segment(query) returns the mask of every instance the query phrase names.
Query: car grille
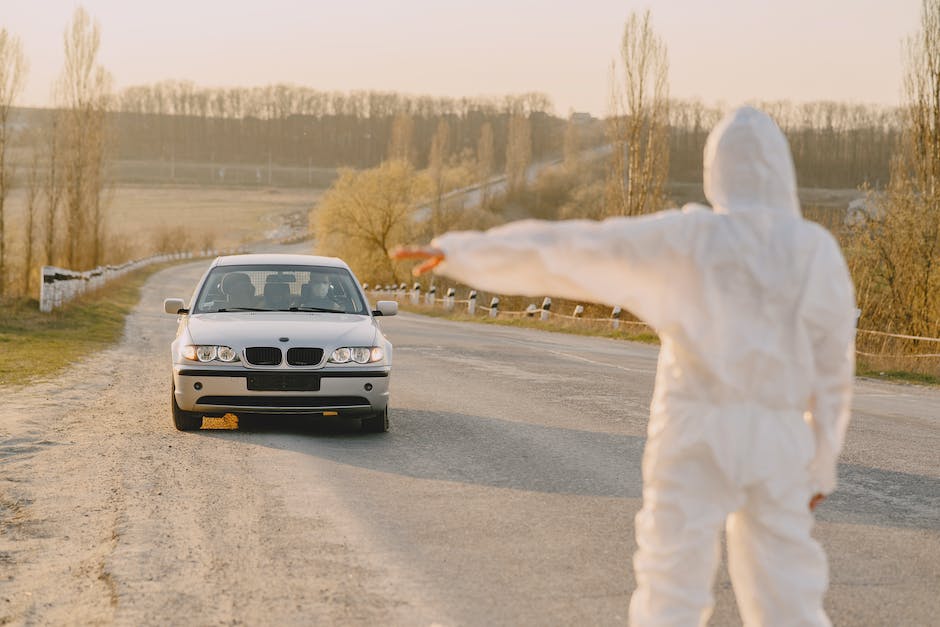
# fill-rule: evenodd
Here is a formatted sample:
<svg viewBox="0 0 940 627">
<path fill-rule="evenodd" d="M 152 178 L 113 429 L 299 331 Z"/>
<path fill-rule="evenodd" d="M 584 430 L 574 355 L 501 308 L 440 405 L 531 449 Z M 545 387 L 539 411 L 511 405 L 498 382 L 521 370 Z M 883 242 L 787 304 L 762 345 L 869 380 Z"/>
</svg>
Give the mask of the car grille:
<svg viewBox="0 0 940 627">
<path fill-rule="evenodd" d="M 297 366 L 311 366 L 319 364 L 323 355 L 323 349 L 317 348 L 292 348 L 287 351 L 287 361 L 290 365 Z"/>
<path fill-rule="evenodd" d="M 317 408 L 370 406 L 369 400 L 363 397 L 346 396 L 204 396 L 198 398 L 196 403 L 200 405 L 210 405 L 228 407 L 280 407 Z"/>
<path fill-rule="evenodd" d="M 250 347 L 245 349 L 245 356 L 248 363 L 255 365 L 280 365 L 282 358 L 282 354 L 280 349 L 276 347 Z"/>
</svg>

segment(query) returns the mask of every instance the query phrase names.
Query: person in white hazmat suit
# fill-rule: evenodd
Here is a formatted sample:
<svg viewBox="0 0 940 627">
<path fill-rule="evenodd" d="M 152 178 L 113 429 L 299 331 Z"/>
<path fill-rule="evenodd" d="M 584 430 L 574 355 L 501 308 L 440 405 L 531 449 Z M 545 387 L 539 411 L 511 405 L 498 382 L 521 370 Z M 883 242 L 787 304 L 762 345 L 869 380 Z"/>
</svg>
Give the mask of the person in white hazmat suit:
<svg viewBox="0 0 940 627">
<path fill-rule="evenodd" d="M 415 274 L 430 270 L 493 293 L 551 296 L 624 307 L 657 330 L 661 344 L 643 464 L 643 505 L 636 517 L 635 587 L 629 613 L 633 625 L 693 625 L 706 623 L 713 608 L 712 581 L 720 558 L 719 531 L 725 525 L 730 572 L 740 612 L 745 625 L 827 625 L 822 599 L 829 583 L 824 550 L 811 536 L 814 506 L 836 487 L 836 462 L 848 423 L 854 371 L 855 302 L 852 283 L 838 244 L 824 228 L 801 218 L 792 159 L 786 139 L 768 115 L 746 106 L 727 115 L 707 138 L 704 159 L 704 191 L 714 210 L 694 205 L 636 218 L 613 218 L 602 221 L 522 221 L 482 232 L 453 232 L 436 238 L 429 248 L 401 248 L 394 257 L 426 259 Z"/>
</svg>

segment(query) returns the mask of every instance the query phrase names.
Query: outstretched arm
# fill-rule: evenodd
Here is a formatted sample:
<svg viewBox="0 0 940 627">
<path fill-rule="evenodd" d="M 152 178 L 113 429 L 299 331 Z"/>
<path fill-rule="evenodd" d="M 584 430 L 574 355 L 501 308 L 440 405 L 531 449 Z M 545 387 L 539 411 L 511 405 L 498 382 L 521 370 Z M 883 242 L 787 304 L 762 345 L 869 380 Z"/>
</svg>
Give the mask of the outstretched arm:
<svg viewBox="0 0 940 627">
<path fill-rule="evenodd" d="M 656 306 L 668 278 L 690 254 L 692 238 L 698 229 L 698 222 L 711 214 L 703 211 L 677 211 L 673 210 L 636 218 L 614 218 L 603 221 L 520 221 L 483 232 L 453 232 L 436 238 L 428 249 L 403 249 L 396 258 L 421 258 L 427 260 L 418 270 L 426 271 L 432 268 L 437 272 L 474 287 L 496 293 L 535 296 L 551 296 L 626 307 L 652 324 L 657 324 Z"/>
</svg>

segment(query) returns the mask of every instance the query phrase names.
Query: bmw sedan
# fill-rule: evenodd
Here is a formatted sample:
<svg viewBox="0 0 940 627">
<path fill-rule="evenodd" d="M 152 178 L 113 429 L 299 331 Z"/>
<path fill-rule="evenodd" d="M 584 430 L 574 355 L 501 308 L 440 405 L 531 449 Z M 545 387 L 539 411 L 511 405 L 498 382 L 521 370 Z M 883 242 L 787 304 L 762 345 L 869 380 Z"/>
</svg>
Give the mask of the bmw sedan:
<svg viewBox="0 0 940 627">
<path fill-rule="evenodd" d="M 172 345 L 172 414 L 177 430 L 200 429 L 203 417 L 228 414 L 297 414 L 359 418 L 364 431 L 383 432 L 388 430 L 388 407 L 392 346 L 377 324 L 376 317 L 395 315 L 399 307 L 395 301 L 379 301 L 374 311 L 349 267 L 340 259 L 303 255 L 271 254 L 250 254 L 218 257 L 200 280 L 188 307 L 181 298 L 165 299 L 164 312 L 179 316 L 178 334 Z"/>
</svg>

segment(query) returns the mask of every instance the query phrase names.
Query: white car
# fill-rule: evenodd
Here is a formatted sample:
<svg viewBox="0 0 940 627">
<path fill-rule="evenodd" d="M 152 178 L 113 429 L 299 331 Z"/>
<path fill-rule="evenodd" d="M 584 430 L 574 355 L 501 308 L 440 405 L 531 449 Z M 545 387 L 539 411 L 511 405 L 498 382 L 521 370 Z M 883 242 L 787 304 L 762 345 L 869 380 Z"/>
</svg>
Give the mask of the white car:
<svg viewBox="0 0 940 627">
<path fill-rule="evenodd" d="M 396 315 L 399 306 L 393 301 L 379 301 L 374 311 L 349 267 L 339 259 L 305 255 L 251 254 L 218 257 L 199 281 L 188 309 L 182 299 L 165 299 L 164 312 L 179 316 L 178 334 L 172 345 L 172 414 L 177 430 L 200 429 L 203 417 L 227 414 L 300 414 L 357 418 L 366 432 L 383 432 L 388 430 L 389 379 L 393 347 L 381 331 L 374 317 Z"/>
</svg>

